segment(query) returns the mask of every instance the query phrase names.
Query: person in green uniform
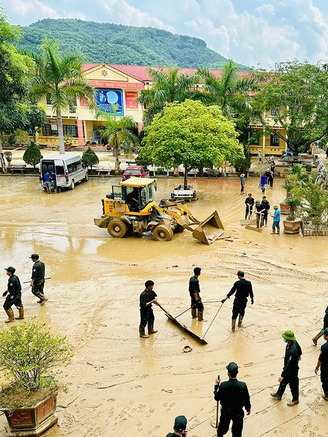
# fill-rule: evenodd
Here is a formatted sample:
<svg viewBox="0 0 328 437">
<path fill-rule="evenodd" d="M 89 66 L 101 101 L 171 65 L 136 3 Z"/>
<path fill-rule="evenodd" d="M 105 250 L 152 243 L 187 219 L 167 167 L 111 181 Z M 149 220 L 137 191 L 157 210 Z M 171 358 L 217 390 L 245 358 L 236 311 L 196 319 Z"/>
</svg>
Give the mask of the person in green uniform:
<svg viewBox="0 0 328 437">
<path fill-rule="evenodd" d="M 7 323 L 14 322 L 15 320 L 14 314 L 12 308 L 14 304 L 19 311 L 19 317 L 16 319 L 24 319 L 24 310 L 21 298 L 21 285 L 20 281 L 18 277 L 15 273 L 16 269 L 10 265 L 8 268 L 5 268 L 7 276 L 9 277 L 8 282 L 7 290 L 3 294 L 6 298 L 3 307 L 7 314 L 9 318 L 4 322 Z"/>
<path fill-rule="evenodd" d="M 175 419 L 174 425 L 173 427 L 174 431 L 172 434 L 171 432 L 166 435 L 166 437 L 177 437 L 186 436 L 187 434 L 186 428 L 187 426 L 187 420 L 185 416 L 177 416 Z"/>
<path fill-rule="evenodd" d="M 320 354 L 318 360 L 315 370 L 316 375 L 320 367 L 320 375 L 322 386 L 323 392 L 324 392 L 322 396 L 324 400 L 328 401 L 328 328 L 326 328 L 323 333 L 326 343 L 321 346 Z"/>
<path fill-rule="evenodd" d="M 203 320 L 203 316 L 204 308 L 202 301 L 201 302 L 200 292 L 199 277 L 201 273 L 201 268 L 199 267 L 195 267 L 194 270 L 194 276 L 191 277 L 189 281 L 189 292 L 191 299 L 191 312 L 192 318 L 196 318 L 197 316 L 197 309 L 198 311 L 198 320 L 201 321 Z"/>
<path fill-rule="evenodd" d="M 155 283 L 151 280 L 147 280 L 145 283 L 145 289 L 140 295 L 140 317 L 139 334 L 141 338 L 148 338 L 149 336 L 145 333 L 145 329 L 148 323 L 148 333 L 153 334 L 157 332 L 157 330 L 154 330 L 154 321 L 155 319 L 152 307 L 152 304 L 157 304 L 157 295 L 153 289 Z"/>
<path fill-rule="evenodd" d="M 289 384 L 292 395 L 292 400 L 287 403 L 288 406 L 293 406 L 299 403 L 299 380 L 298 376 L 299 368 L 299 361 L 301 358 L 302 350 L 296 339 L 294 332 L 290 330 L 286 330 L 282 335 L 282 337 L 286 345 L 284 361 L 284 366 L 280 377 L 278 378 L 279 386 L 277 391 L 270 394 L 272 397 L 280 401 L 282 397 L 287 385 Z"/>
<path fill-rule="evenodd" d="M 250 296 L 251 300 L 251 304 L 254 304 L 254 296 L 251 282 L 245 279 L 245 275 L 243 271 L 239 270 L 237 273 L 238 279 L 233 285 L 233 286 L 229 292 L 226 296 L 221 302 L 224 303 L 228 299 L 235 293 L 235 297 L 233 305 L 232 314 L 232 331 L 235 331 L 236 320 L 239 314 L 238 327 L 242 327 L 242 321 L 244 317 L 245 313 L 245 309 L 247 305 L 247 297 Z"/>
<path fill-rule="evenodd" d="M 45 273 L 45 264 L 39 260 L 39 254 L 33 254 L 29 257 L 32 259 L 33 263 L 31 280 L 30 284 L 32 288 L 32 292 L 35 296 L 39 298 L 39 302 L 42 306 L 48 299 L 44 296 Z"/>
<path fill-rule="evenodd" d="M 312 340 L 314 345 L 316 346 L 317 345 L 317 341 L 324 333 L 324 331 L 327 327 L 328 329 L 328 306 L 327 306 L 325 311 L 325 315 L 323 321 L 323 328 Z"/>
<path fill-rule="evenodd" d="M 226 367 L 228 374 L 229 380 L 221 383 L 220 379 L 215 379 L 214 394 L 214 399 L 221 403 L 221 411 L 220 418 L 217 430 L 217 437 L 223 437 L 228 431 L 231 420 L 232 422 L 232 433 L 233 437 L 241 437 L 242 435 L 244 415 L 244 409 L 246 410 L 246 414 L 249 415 L 251 411 L 250 397 L 246 383 L 237 380 L 238 366 L 235 362 L 230 362 Z"/>
</svg>

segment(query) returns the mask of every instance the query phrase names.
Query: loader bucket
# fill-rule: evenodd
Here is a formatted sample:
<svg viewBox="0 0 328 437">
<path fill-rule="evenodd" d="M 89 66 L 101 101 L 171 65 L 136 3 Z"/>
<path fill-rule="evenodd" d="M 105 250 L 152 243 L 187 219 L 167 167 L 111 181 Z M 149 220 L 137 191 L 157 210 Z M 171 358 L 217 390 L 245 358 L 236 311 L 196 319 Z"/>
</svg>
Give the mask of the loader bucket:
<svg viewBox="0 0 328 437">
<path fill-rule="evenodd" d="M 208 218 L 200 223 L 192 232 L 192 236 L 203 243 L 209 245 L 218 239 L 224 232 L 224 228 L 220 219 L 217 211 L 214 211 Z"/>
</svg>

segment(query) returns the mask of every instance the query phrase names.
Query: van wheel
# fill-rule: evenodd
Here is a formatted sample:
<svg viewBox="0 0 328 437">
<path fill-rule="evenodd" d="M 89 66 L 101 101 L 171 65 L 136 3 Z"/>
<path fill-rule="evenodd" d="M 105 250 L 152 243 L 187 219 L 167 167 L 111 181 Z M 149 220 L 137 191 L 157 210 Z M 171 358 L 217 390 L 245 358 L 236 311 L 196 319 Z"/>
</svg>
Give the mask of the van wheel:
<svg viewBox="0 0 328 437">
<path fill-rule="evenodd" d="M 108 227 L 108 233 L 114 238 L 122 238 L 126 235 L 128 231 L 128 227 L 126 223 L 123 221 L 119 219 L 113 219 L 109 222 Z"/>
<path fill-rule="evenodd" d="M 171 241 L 173 237 L 173 232 L 171 228 L 167 226 L 163 225 L 158 225 L 153 231 L 153 238 L 157 241 Z"/>
<path fill-rule="evenodd" d="M 75 188 L 75 183 L 73 179 L 70 186 L 71 190 L 74 190 Z"/>
</svg>

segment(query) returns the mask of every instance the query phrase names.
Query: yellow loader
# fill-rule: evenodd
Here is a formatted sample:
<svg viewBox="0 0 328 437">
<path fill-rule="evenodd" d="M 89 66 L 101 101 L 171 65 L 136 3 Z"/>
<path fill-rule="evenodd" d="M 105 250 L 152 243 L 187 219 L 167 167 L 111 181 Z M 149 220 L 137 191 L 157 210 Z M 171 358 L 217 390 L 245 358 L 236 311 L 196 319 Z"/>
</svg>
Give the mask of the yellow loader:
<svg viewBox="0 0 328 437">
<path fill-rule="evenodd" d="M 143 178 L 133 177 L 121 182 L 119 186 L 112 186 L 112 193 L 107 195 L 102 201 L 103 213 L 94 219 L 94 224 L 101 228 L 107 228 L 109 234 L 115 238 L 123 238 L 128 232 L 140 235 L 145 232 L 150 232 L 155 240 L 160 241 L 171 241 L 174 232 L 181 232 L 186 229 L 192 232 L 193 237 L 205 244 L 210 244 L 220 237 L 224 231 L 222 223 L 216 210 L 205 220 L 201 222 L 194 217 L 184 203 L 179 203 L 168 200 L 162 200 L 158 205 L 154 199 L 154 192 L 156 188 L 156 180 L 151 178 Z"/>
</svg>

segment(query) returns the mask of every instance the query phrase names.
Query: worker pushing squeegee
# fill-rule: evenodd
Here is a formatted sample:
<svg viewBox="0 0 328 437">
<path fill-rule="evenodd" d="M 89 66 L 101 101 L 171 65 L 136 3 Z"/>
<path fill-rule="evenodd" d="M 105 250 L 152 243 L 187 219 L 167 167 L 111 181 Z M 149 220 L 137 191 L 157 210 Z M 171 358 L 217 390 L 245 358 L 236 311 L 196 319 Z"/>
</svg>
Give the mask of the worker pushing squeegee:
<svg viewBox="0 0 328 437">
<path fill-rule="evenodd" d="M 239 270 L 237 273 L 238 279 L 233 285 L 231 289 L 224 299 L 222 300 L 222 304 L 228 299 L 235 293 L 235 297 L 233 305 L 232 314 L 232 331 L 235 331 L 236 324 L 236 320 L 239 314 L 238 328 L 242 326 L 242 321 L 244 317 L 247 304 L 247 299 L 249 295 L 252 303 L 250 304 L 254 304 L 254 296 L 251 282 L 245 279 L 245 275 L 243 271 Z"/>
</svg>

